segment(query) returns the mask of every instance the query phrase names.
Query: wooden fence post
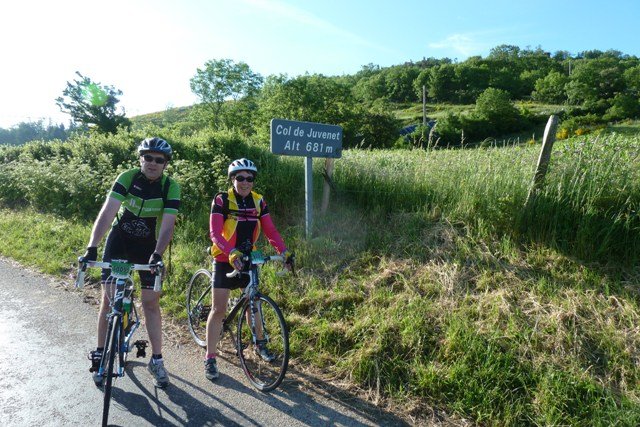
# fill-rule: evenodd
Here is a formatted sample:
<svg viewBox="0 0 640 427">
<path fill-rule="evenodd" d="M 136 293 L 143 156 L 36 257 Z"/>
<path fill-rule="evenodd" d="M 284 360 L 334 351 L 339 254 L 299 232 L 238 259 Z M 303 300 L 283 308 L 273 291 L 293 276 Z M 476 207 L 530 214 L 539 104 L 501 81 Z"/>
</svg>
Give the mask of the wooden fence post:
<svg viewBox="0 0 640 427">
<path fill-rule="evenodd" d="M 325 214 L 328 208 L 329 203 L 331 186 L 331 182 L 334 166 L 335 158 L 326 158 L 325 161 L 324 182 L 323 187 L 323 192 L 321 208 L 321 213 Z"/>
<path fill-rule="evenodd" d="M 526 203 L 527 207 L 531 201 L 539 190 L 544 180 L 547 171 L 551 156 L 552 149 L 556 136 L 556 130 L 558 122 L 557 116 L 551 115 L 548 120 L 544 133 L 542 146 L 533 180 L 527 198 Z"/>
<path fill-rule="evenodd" d="M 422 109 L 423 119 L 422 123 L 423 127 L 426 126 L 426 87 L 427 86 L 423 85 L 422 90 Z"/>
</svg>

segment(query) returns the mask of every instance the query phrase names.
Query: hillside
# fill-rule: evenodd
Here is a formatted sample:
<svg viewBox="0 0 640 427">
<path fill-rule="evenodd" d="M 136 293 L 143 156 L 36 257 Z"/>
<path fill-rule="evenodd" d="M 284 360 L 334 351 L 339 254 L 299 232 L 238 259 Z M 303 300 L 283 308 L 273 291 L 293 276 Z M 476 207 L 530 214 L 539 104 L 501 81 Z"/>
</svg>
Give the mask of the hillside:
<svg viewBox="0 0 640 427">
<path fill-rule="evenodd" d="M 299 276 L 280 279 L 267 272 L 264 288 L 282 307 L 290 324 L 292 352 L 297 366 L 309 366 L 318 376 L 361 391 L 380 405 L 388 405 L 416 423 L 446 415 L 484 425 L 636 425 L 640 423 L 639 316 L 638 296 L 640 240 L 637 207 L 640 203 L 640 136 L 637 123 L 557 142 L 545 190 L 526 209 L 524 203 L 540 146 L 536 144 L 499 144 L 477 149 L 447 150 L 345 150 L 334 171 L 335 190 L 327 216 L 317 217 L 314 239 L 304 239 L 303 164 L 299 158 L 273 157 L 262 142 L 252 142 L 232 132 L 205 131 L 187 137 L 166 128 L 144 127 L 169 139 L 178 153 L 168 172 L 182 184 L 184 204 L 171 254 L 172 273 L 162 301 L 165 313 L 184 319 L 184 289 L 191 272 L 207 264 L 201 248 L 207 245 L 208 205 L 217 188 L 224 188 L 224 172 L 229 159 L 246 156 L 256 161 L 261 171 L 257 189 L 268 199 L 276 223 L 298 255 Z M 143 134 L 134 132 L 108 137 L 81 136 L 64 143 L 40 143 L 0 150 L 0 199 L 4 207 L 0 220 L 0 253 L 56 274 L 67 275 L 86 242 L 92 220 L 115 173 L 133 162 L 132 149 Z M 315 184 L 321 186 L 321 162 L 315 162 Z M 93 147 L 99 140 L 104 154 L 95 156 Z M 55 240 L 57 257 L 50 257 L 50 247 Z"/>
</svg>

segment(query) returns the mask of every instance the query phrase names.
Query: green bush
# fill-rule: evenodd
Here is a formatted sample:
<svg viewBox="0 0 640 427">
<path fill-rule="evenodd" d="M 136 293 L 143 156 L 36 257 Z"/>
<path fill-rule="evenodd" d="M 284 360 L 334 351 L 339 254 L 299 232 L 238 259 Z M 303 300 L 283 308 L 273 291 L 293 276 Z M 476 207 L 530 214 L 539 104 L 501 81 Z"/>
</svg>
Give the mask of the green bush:
<svg viewBox="0 0 640 427">
<path fill-rule="evenodd" d="M 599 116 L 594 114 L 588 114 L 581 116 L 577 116 L 571 117 L 561 122 L 558 127 L 558 131 L 566 130 L 569 135 L 575 135 L 579 129 L 593 129 L 597 126 L 605 123 L 603 119 Z"/>
</svg>

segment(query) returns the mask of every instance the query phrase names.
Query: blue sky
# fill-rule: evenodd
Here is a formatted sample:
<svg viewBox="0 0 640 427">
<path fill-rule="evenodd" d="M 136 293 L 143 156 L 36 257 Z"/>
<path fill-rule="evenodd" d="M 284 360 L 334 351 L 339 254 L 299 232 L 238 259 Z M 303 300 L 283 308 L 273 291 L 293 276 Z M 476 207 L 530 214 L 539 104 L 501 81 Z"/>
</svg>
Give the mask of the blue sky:
<svg viewBox="0 0 640 427">
<path fill-rule="evenodd" d="M 253 71 L 266 76 L 272 74 L 300 75 L 307 72 L 329 75 L 354 74 L 370 62 L 384 67 L 429 57 L 463 60 L 472 55 L 486 56 L 493 47 L 503 44 L 542 49 L 551 52 L 566 50 L 573 54 L 590 49 L 616 49 L 626 54 L 640 56 L 640 0 L 611 0 L 607 2 L 588 0 L 539 0 L 535 1 L 499 0 L 422 1 L 354 0 L 113 0 L 109 1 L 71 0 L 21 0 L 0 3 L 0 127 L 8 128 L 21 121 L 51 118 L 55 123 L 68 123 L 68 116 L 59 112 L 55 100 L 78 71 L 96 81 L 123 90 L 120 104 L 130 116 L 193 104 L 196 100 L 189 87 L 189 80 L 207 60 L 227 58 L 248 63 Z"/>
</svg>

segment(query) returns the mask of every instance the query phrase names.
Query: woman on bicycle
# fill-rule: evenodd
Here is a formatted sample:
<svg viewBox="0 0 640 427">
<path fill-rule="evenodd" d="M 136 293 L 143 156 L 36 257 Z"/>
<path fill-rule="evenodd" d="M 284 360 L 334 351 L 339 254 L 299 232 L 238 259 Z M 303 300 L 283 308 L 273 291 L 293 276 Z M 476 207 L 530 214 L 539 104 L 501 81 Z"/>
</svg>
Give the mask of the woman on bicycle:
<svg viewBox="0 0 640 427">
<path fill-rule="evenodd" d="M 138 150 L 140 166 L 122 173 L 116 180 L 94 223 L 84 261 L 95 261 L 97 257 L 97 248 L 105 234 L 109 231 L 102 260 L 122 259 L 141 264 L 154 264 L 162 260 L 161 256 L 171 240 L 180 203 L 180 188 L 176 181 L 163 174 L 172 156 L 172 147 L 163 139 L 155 137 L 144 139 L 139 145 Z M 165 387 L 169 381 L 162 357 L 162 322 L 159 302 L 160 294 L 153 291 L 154 277 L 151 273 L 140 271 L 141 298 L 145 319 L 153 354 L 148 366 L 157 387 Z M 90 353 L 95 382 L 102 380 L 96 376 L 104 346 L 107 324 L 106 316 L 109 309 L 109 299 L 105 283 L 111 271 L 105 269 L 102 273 L 102 299 L 98 319 L 98 348 Z"/>
<path fill-rule="evenodd" d="M 216 359 L 216 350 L 231 290 L 245 287 L 248 283 L 249 277 L 243 274 L 230 279 L 225 275 L 235 270 L 243 270 L 242 251 L 250 250 L 254 246 L 262 229 L 270 244 L 286 259 L 286 247 L 284 242 L 272 221 L 267 204 L 261 195 L 252 191 L 257 173 L 257 168 L 251 160 L 243 158 L 232 161 L 228 168 L 228 176 L 233 185 L 228 191 L 217 194 L 212 201 L 210 219 L 210 237 L 212 241 L 213 277 L 212 309 L 207 320 L 207 352 L 205 362 L 205 376 L 211 380 L 219 377 Z M 263 359 L 268 360 L 272 358 L 266 346 L 259 344 L 257 350 Z M 285 267 L 290 269 L 289 262 Z"/>
</svg>

